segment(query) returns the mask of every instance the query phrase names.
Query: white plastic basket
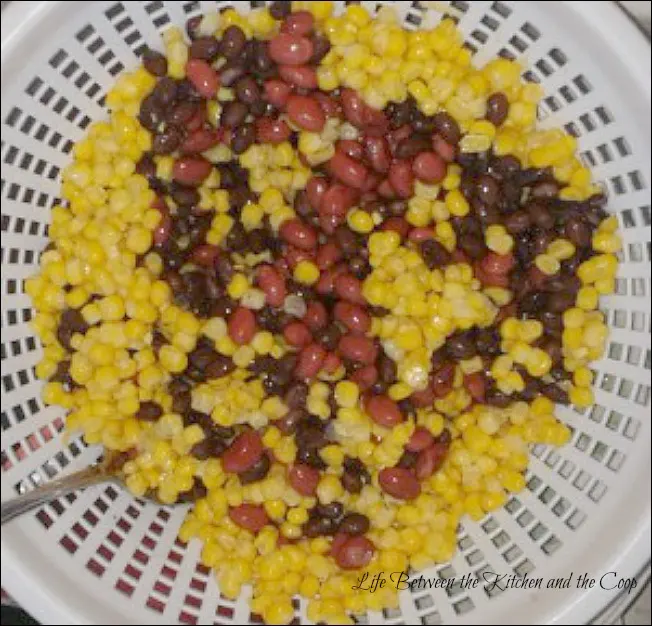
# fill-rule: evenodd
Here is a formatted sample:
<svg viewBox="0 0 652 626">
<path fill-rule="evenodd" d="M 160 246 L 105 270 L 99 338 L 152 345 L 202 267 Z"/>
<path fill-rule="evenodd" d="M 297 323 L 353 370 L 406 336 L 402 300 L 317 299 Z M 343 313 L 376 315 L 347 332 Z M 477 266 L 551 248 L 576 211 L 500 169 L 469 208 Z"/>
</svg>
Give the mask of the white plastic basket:
<svg viewBox="0 0 652 626">
<path fill-rule="evenodd" d="M 478 588 L 403 592 L 399 611 L 367 615 L 371 623 L 585 623 L 616 597 L 618 590 L 576 590 L 488 592 L 482 572 L 528 574 L 545 579 L 586 572 L 594 579 L 611 570 L 622 578 L 634 575 L 650 556 L 650 47 L 611 2 L 454 2 L 462 28 L 480 63 L 501 52 L 525 58 L 529 78 L 542 82 L 547 94 L 540 111 L 544 125 L 563 126 L 579 137 L 582 156 L 610 194 L 609 209 L 618 216 L 625 242 L 617 294 L 603 301 L 612 330 L 606 358 L 596 366 L 597 405 L 584 413 L 560 408 L 560 415 L 574 430 L 572 442 L 561 450 L 535 446 L 526 489 L 480 523 L 465 522 L 459 532 L 459 551 L 451 563 L 425 573 L 429 576 L 459 576 L 472 571 L 482 580 Z M 2 15 L 2 417 L 2 500 L 63 471 L 89 464 L 98 453 L 77 441 L 62 443 L 62 410 L 43 406 L 34 370 L 41 351 L 28 325 L 31 307 L 21 281 L 35 271 L 40 250 L 46 245 L 49 211 L 58 194 L 58 174 L 68 161 L 71 146 L 90 122 L 104 116 L 103 97 L 121 69 L 133 67 L 144 44 L 160 47 L 159 34 L 172 23 L 181 25 L 192 15 L 235 3 L 242 11 L 261 2 L 15 2 Z M 144 504 L 112 486 L 69 496 L 2 530 L 2 585 L 44 623 L 148 624 L 249 623 L 250 617 L 246 596 L 234 603 L 221 597 L 213 577 L 198 561 L 199 545 L 184 546 L 175 537 L 185 511 Z M 432 25 L 440 16 L 417 2 L 396 2 L 407 26 Z M 297 602 L 297 617 L 305 622 L 305 605 Z M 371 11 L 383 3 L 363 2 Z"/>
</svg>

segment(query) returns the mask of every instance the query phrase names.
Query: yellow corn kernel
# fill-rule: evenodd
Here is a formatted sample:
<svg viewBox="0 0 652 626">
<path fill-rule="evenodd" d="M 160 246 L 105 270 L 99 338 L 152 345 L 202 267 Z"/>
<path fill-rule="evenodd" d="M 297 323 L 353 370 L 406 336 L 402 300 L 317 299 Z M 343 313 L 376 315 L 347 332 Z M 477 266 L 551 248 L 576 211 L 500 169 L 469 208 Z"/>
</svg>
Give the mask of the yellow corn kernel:
<svg viewBox="0 0 652 626">
<path fill-rule="evenodd" d="M 159 360 L 164 369 L 172 373 L 177 373 L 186 369 L 188 361 L 185 354 L 173 346 L 168 344 L 161 347 L 159 351 Z"/>
<path fill-rule="evenodd" d="M 576 300 L 576 306 L 585 311 L 591 311 L 596 309 L 598 305 L 599 295 L 598 291 L 595 287 L 589 286 L 582 286 L 578 292 Z"/>
<path fill-rule="evenodd" d="M 347 408 L 352 408 L 358 405 L 359 393 L 358 387 L 354 382 L 348 381 L 341 381 L 336 384 L 334 392 L 335 400 L 339 406 Z"/>
<path fill-rule="evenodd" d="M 307 260 L 303 260 L 298 263 L 294 269 L 293 276 L 295 280 L 304 284 L 312 285 L 319 279 L 320 273 L 319 268 L 313 263 Z"/>
<path fill-rule="evenodd" d="M 375 226 L 372 216 L 365 211 L 355 209 L 348 214 L 347 218 L 347 222 L 350 228 L 355 232 L 363 234 L 367 234 L 373 230 Z"/>
<path fill-rule="evenodd" d="M 470 207 L 466 199 L 458 189 L 454 189 L 447 193 L 445 199 L 446 206 L 451 214 L 458 217 L 464 217 L 469 213 Z"/>
<path fill-rule="evenodd" d="M 547 275 L 553 275 L 559 272 L 561 266 L 558 259 L 548 254 L 539 254 L 535 259 L 535 264 L 538 269 L 543 273 Z"/>
<path fill-rule="evenodd" d="M 230 297 L 234 299 L 239 299 L 246 293 L 250 286 L 248 281 L 245 275 L 241 273 L 236 273 L 232 278 L 227 288 L 227 291 Z"/>
</svg>

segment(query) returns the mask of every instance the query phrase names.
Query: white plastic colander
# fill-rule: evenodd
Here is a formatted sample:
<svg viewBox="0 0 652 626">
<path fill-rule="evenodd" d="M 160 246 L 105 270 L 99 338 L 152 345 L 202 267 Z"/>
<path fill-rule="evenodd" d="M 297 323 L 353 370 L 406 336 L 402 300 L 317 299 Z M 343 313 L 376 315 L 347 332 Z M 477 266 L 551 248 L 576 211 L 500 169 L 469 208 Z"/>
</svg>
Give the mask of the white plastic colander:
<svg viewBox="0 0 652 626">
<path fill-rule="evenodd" d="M 541 82 L 547 92 L 539 113 L 544 126 L 562 126 L 579 139 L 582 157 L 609 194 L 609 209 L 618 216 L 625 243 L 616 294 L 602 302 L 612 330 L 606 356 L 596 367 L 596 405 L 588 411 L 559 410 L 560 417 L 573 428 L 572 442 L 560 450 L 536 445 L 527 477 L 528 488 L 479 523 L 465 522 L 459 531 L 459 551 L 451 563 L 425 571 L 426 577 L 476 575 L 481 581 L 477 588 L 403 592 L 399 611 L 368 614 L 368 622 L 392 624 L 543 623 L 585 623 L 616 597 L 618 589 L 531 591 L 492 588 L 482 577 L 485 572 L 555 578 L 584 573 L 597 580 L 608 571 L 623 579 L 635 575 L 650 556 L 650 50 L 643 38 L 611 2 L 451 2 L 479 64 L 498 54 L 523 58 L 528 79 Z M 68 162 L 72 144 L 83 135 L 89 123 L 104 116 L 104 96 L 120 71 L 135 66 L 145 43 L 160 49 L 160 33 L 172 24 L 181 25 L 192 15 L 236 4 L 241 12 L 264 2 L 14 2 L 2 15 L 2 219 L 2 346 L 2 500 L 7 499 L 63 471 L 89 464 L 98 454 L 78 440 L 63 443 L 63 410 L 43 406 L 34 370 L 41 350 L 29 327 L 31 308 L 22 281 L 36 270 L 40 251 L 46 244 L 50 209 L 59 194 L 59 172 Z M 44 623 L 148 624 L 222 624 L 251 623 L 246 594 L 235 603 L 221 597 L 213 576 L 199 562 L 200 544 L 183 545 L 175 538 L 185 510 L 145 504 L 115 487 L 95 488 L 56 501 L 2 529 L 2 586 Z M 395 2 L 407 28 L 431 27 L 441 16 L 421 2 Z M 298 620 L 306 622 L 304 602 L 296 602 Z M 384 3 L 362 2 L 371 12 Z"/>
</svg>

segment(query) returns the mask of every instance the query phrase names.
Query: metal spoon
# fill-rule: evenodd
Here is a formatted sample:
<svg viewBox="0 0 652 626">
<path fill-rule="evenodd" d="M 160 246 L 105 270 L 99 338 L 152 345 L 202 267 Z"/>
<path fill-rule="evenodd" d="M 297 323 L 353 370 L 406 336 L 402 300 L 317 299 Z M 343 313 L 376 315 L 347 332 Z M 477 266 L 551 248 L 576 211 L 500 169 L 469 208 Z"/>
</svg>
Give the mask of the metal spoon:
<svg viewBox="0 0 652 626">
<path fill-rule="evenodd" d="M 108 455 L 105 459 L 98 463 L 61 478 L 39 486 L 23 495 L 1 503 L 1 525 L 28 511 L 73 491 L 106 482 L 112 482 L 116 484 L 122 484 L 119 475 L 120 465 L 116 465 L 116 455 Z"/>
</svg>

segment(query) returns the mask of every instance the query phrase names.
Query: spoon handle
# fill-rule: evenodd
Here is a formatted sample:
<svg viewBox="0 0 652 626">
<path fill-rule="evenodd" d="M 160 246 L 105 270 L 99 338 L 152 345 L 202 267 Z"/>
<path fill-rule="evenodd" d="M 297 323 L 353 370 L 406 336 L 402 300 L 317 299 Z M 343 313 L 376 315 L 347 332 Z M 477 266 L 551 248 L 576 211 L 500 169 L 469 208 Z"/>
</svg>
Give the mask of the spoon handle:
<svg viewBox="0 0 652 626">
<path fill-rule="evenodd" d="M 9 500 L 1 503 L 1 525 L 24 513 L 73 491 L 113 479 L 99 466 L 92 466 L 39 486 L 21 496 Z"/>
</svg>

